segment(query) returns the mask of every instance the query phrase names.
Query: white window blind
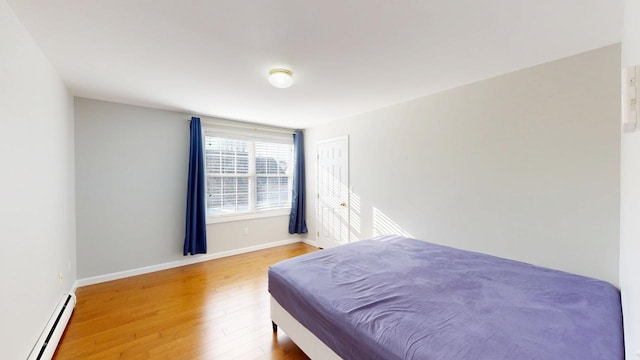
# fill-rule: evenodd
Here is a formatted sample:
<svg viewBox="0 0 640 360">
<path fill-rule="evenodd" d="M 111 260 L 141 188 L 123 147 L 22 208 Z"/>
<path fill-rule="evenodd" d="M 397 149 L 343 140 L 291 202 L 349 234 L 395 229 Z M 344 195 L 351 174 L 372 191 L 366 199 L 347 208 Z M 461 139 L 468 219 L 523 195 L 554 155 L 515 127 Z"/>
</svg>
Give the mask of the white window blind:
<svg viewBox="0 0 640 360">
<path fill-rule="evenodd" d="M 269 212 L 289 210 L 291 205 L 293 158 L 292 134 L 237 129 L 204 127 L 205 178 L 206 176 L 207 214 L 217 219 L 252 216 L 250 215 L 262 216 Z"/>
</svg>

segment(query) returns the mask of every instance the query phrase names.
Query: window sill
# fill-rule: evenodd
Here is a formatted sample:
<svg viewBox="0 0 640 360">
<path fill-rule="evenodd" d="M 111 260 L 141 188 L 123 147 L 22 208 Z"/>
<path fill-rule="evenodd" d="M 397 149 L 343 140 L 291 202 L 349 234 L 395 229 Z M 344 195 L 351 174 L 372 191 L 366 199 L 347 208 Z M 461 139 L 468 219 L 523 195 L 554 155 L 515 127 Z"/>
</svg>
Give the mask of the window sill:
<svg viewBox="0 0 640 360">
<path fill-rule="evenodd" d="M 211 215 L 207 216 L 206 223 L 209 224 L 223 223 L 228 222 L 249 220 L 263 218 L 282 216 L 290 216 L 290 209 L 283 209 L 281 210 L 277 210 L 258 212 L 247 213 L 231 215 Z"/>
</svg>

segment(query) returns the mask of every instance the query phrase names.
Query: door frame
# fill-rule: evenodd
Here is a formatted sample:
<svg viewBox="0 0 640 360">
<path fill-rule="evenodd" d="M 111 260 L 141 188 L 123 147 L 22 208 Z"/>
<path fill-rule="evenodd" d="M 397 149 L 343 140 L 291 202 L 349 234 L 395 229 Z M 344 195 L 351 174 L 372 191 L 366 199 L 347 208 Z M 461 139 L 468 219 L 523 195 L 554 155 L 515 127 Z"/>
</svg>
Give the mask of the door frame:
<svg viewBox="0 0 640 360">
<path fill-rule="evenodd" d="M 347 217 L 346 215 L 347 227 L 347 243 L 351 243 L 350 214 L 350 197 L 351 193 L 350 180 L 350 151 L 349 134 L 339 136 L 316 141 L 316 170 L 316 180 L 315 189 L 316 197 L 314 197 L 316 212 L 316 243 L 320 248 L 322 245 L 319 234 L 320 224 L 320 213 L 319 190 L 319 180 L 320 176 L 319 161 L 319 147 L 323 144 L 344 140 L 346 144 L 346 167 L 347 175 L 346 173 L 347 182 L 346 186 L 347 190 L 346 209 Z"/>
</svg>

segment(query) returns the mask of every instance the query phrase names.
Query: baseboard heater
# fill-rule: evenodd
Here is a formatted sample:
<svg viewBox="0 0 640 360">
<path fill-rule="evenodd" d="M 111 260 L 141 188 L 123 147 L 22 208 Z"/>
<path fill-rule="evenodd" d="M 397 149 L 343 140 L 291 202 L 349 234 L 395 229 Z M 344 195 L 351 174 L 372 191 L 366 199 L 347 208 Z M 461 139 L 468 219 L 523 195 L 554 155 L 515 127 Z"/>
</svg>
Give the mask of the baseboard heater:
<svg viewBox="0 0 640 360">
<path fill-rule="evenodd" d="M 71 293 L 63 296 L 46 326 L 31 352 L 27 360 L 48 360 L 52 359 L 54 353 L 68 323 L 76 303 L 76 299 L 75 294 Z"/>
</svg>

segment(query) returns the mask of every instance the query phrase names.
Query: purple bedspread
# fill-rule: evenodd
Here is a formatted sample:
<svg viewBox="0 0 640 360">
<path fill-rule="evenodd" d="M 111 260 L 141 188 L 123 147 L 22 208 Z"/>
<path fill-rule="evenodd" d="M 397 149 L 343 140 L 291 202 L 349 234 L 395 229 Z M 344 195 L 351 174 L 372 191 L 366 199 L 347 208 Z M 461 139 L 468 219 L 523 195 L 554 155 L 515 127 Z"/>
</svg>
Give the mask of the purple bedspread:
<svg viewBox="0 0 640 360">
<path fill-rule="evenodd" d="M 464 251 L 412 239 L 388 236 L 362 241 L 293 258 L 274 265 L 269 270 L 269 290 L 272 296 L 295 318 L 344 359 L 574 359 L 624 359 L 621 306 L 619 292 L 614 286 L 602 281 L 473 252 Z"/>
</svg>

